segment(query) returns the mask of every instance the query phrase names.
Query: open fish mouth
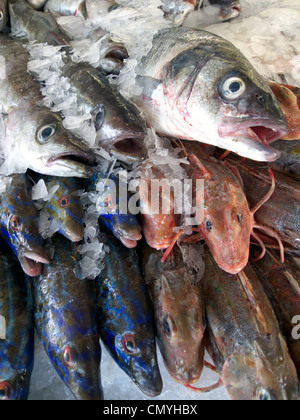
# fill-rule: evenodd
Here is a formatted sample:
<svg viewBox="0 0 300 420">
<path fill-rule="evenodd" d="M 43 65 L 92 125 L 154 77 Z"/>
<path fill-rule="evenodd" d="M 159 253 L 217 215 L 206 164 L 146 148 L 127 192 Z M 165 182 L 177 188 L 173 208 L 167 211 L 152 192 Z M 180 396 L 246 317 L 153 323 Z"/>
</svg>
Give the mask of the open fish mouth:
<svg viewBox="0 0 300 420">
<path fill-rule="evenodd" d="M 21 264 L 22 268 L 25 273 L 26 274 L 31 277 L 35 277 L 41 275 L 43 266 L 43 264 L 49 264 L 49 261 L 45 256 L 32 251 L 27 251 L 21 256 L 19 256 L 19 260 Z"/>
<path fill-rule="evenodd" d="M 142 235 L 140 234 L 135 237 L 137 238 L 127 237 L 126 237 L 122 235 L 119 236 L 119 239 L 123 245 L 127 248 L 131 249 L 136 247 L 139 240 L 140 241 L 142 239 Z"/>
<path fill-rule="evenodd" d="M 129 163 L 139 162 L 145 159 L 147 155 L 147 151 L 143 143 L 144 136 L 134 137 L 123 135 L 118 137 L 114 142 L 110 153 L 120 160 Z"/>
<path fill-rule="evenodd" d="M 126 48 L 120 45 L 118 45 L 112 47 L 106 51 L 104 58 L 107 59 L 111 60 L 116 62 L 123 63 L 123 61 L 129 58 L 128 52 L 127 52 Z"/>
<path fill-rule="evenodd" d="M 220 16 L 223 21 L 228 21 L 228 20 L 236 18 L 240 16 L 241 11 L 241 7 L 239 4 L 235 4 L 233 5 L 228 7 L 222 8 L 220 12 Z"/>
<path fill-rule="evenodd" d="M 67 152 L 56 155 L 51 156 L 48 160 L 46 165 L 47 167 L 56 166 L 64 167 L 71 172 L 76 174 L 72 176 L 85 177 L 83 178 L 92 176 L 93 172 L 92 166 L 95 162 L 95 158 L 92 153 L 80 152 Z"/>
</svg>

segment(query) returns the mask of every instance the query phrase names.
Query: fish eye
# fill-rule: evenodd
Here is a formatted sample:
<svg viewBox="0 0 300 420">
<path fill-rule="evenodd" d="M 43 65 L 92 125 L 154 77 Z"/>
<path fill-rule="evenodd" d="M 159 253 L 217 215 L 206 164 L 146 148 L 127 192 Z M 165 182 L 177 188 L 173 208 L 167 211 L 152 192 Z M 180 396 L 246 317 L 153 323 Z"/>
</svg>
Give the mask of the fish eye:
<svg viewBox="0 0 300 420">
<path fill-rule="evenodd" d="M 18 232 L 20 229 L 20 224 L 19 219 L 15 216 L 13 216 L 10 221 L 10 226 L 13 232 Z"/>
<path fill-rule="evenodd" d="M 177 331 L 177 328 L 175 322 L 172 317 L 168 314 L 163 320 L 163 328 L 164 332 L 169 339 L 172 335 L 172 333 Z"/>
<path fill-rule="evenodd" d="M 93 109 L 92 114 L 91 112 L 93 122 L 95 126 L 96 130 L 100 129 L 104 121 L 105 115 L 105 108 L 103 105 L 99 105 Z"/>
<path fill-rule="evenodd" d="M 69 198 L 66 196 L 62 196 L 59 201 L 59 207 L 62 208 L 67 208 L 67 207 L 69 203 Z"/>
<path fill-rule="evenodd" d="M 134 335 L 129 333 L 130 334 L 125 334 L 122 340 L 123 346 L 124 349 L 127 354 L 132 355 L 137 353 L 138 351 L 138 349 L 137 349 Z"/>
<path fill-rule="evenodd" d="M 43 126 L 38 130 L 37 134 L 37 138 L 38 142 L 43 143 L 47 143 L 52 138 L 55 133 L 57 129 L 57 128 L 54 124 L 50 124 L 48 125 Z"/>
<path fill-rule="evenodd" d="M 212 222 L 208 220 L 207 222 L 206 220 L 205 226 L 208 232 L 211 232 L 213 227 Z"/>
<path fill-rule="evenodd" d="M 246 89 L 246 85 L 244 81 L 240 78 L 236 77 L 230 77 L 229 79 L 225 80 L 225 81 L 221 87 L 221 92 L 222 96 L 226 99 L 233 100 L 237 99 L 243 95 Z"/>
<path fill-rule="evenodd" d="M 237 215 L 237 220 L 240 225 L 241 225 L 242 219 L 242 215 L 238 214 Z"/>
<path fill-rule="evenodd" d="M 258 399 L 259 400 L 264 401 L 268 401 L 272 400 L 271 396 L 267 390 L 262 388 L 261 387 L 258 391 L 257 395 Z"/>
<path fill-rule="evenodd" d="M 120 5 L 117 4 L 113 5 L 108 8 L 108 12 L 110 12 L 119 8 L 119 6 Z"/>
<path fill-rule="evenodd" d="M 67 368 L 71 369 L 74 368 L 76 361 L 75 354 L 71 347 L 70 346 L 66 346 L 63 351 L 63 359 L 65 364 Z"/>
<path fill-rule="evenodd" d="M 4 17 L 4 13 L 0 10 L 0 23 L 2 21 Z"/>
<path fill-rule="evenodd" d="M 11 396 L 12 391 L 11 387 L 9 383 L 5 381 L 1 382 L 0 383 L 0 400 L 9 400 Z"/>
</svg>

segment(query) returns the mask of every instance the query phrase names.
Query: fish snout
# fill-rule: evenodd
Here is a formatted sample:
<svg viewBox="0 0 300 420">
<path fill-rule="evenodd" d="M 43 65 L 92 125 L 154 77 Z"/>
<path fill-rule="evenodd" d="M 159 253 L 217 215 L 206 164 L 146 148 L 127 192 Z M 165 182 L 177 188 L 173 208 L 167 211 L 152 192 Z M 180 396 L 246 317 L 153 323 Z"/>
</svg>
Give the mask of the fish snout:
<svg viewBox="0 0 300 420">
<path fill-rule="evenodd" d="M 35 246 L 28 249 L 23 250 L 18 256 L 20 262 L 23 270 L 28 276 L 33 277 L 39 276 L 42 272 L 43 264 L 49 264 L 49 260 L 45 250 L 42 246 Z"/>
</svg>

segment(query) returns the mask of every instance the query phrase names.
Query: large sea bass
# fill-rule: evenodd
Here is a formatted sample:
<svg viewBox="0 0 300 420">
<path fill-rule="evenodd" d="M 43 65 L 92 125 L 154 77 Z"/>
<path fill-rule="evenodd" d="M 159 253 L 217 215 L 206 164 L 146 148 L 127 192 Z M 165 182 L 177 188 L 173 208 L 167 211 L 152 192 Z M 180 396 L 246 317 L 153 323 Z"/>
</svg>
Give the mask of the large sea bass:
<svg viewBox="0 0 300 420">
<path fill-rule="evenodd" d="M 287 134 L 287 124 L 279 105 L 269 86 L 238 49 L 226 40 L 205 31 L 185 28 L 173 28 L 160 31 L 154 36 L 152 48 L 139 66 L 137 80 L 144 89 L 141 95 L 133 99 L 144 113 L 148 124 L 159 133 L 183 139 L 194 140 L 220 147 L 257 161 L 274 161 L 279 157 L 279 153 L 271 148 L 268 144 L 283 137 Z"/>
</svg>

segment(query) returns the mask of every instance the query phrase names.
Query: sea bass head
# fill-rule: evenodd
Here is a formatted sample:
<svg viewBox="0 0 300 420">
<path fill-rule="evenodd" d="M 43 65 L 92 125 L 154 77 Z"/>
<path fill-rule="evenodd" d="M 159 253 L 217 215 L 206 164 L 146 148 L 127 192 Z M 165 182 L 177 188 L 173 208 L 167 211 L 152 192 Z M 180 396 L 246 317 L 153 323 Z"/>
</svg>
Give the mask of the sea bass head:
<svg viewBox="0 0 300 420">
<path fill-rule="evenodd" d="M 8 15 L 7 0 L 0 0 L 0 33 L 4 29 L 7 23 L 8 19 Z"/>
<path fill-rule="evenodd" d="M 34 171 L 42 174 L 54 176 L 86 178 L 92 175 L 93 171 L 91 167 L 94 162 L 94 156 L 86 144 L 68 132 L 63 126 L 60 117 L 45 107 L 37 106 L 31 109 L 24 110 L 21 108 L 11 113 L 7 122 L 7 128 L 11 137 L 15 137 L 18 141 L 17 146 L 22 154 L 22 158 L 24 161 L 24 166 Z"/>
<path fill-rule="evenodd" d="M 0 232 L 2 236 L 18 258 L 25 273 L 30 276 L 35 276 L 41 274 L 43 264 L 48 264 L 48 260 L 42 238 L 39 233 L 38 227 L 39 213 L 32 200 L 26 178 L 23 174 L 21 175 L 14 175 L 8 180 L 6 190 L 1 195 L 0 205 L 1 209 L 0 224 Z"/>
<path fill-rule="evenodd" d="M 144 87 L 143 95 L 136 100 L 138 104 L 146 114 L 147 122 L 159 132 L 178 138 L 198 141 L 220 147 L 257 161 L 275 161 L 280 154 L 269 147 L 270 143 L 283 137 L 287 132 L 287 124 L 276 98 L 268 85 L 241 52 L 228 41 L 208 32 L 186 28 L 176 28 L 159 32 L 154 38 L 153 47 L 142 63 L 138 78 Z"/>
<path fill-rule="evenodd" d="M 248 354 L 237 348 L 233 354 L 227 358 L 223 367 L 222 376 L 223 382 L 230 397 L 234 400 L 299 400 L 299 384 L 295 367 L 289 355 L 286 344 L 282 336 L 278 336 L 281 347 L 274 358 L 274 349 L 267 355 L 256 340 L 254 344 L 253 352 Z"/>
<path fill-rule="evenodd" d="M 143 260 L 145 279 L 149 289 L 154 309 L 156 329 L 158 342 L 166 367 L 170 374 L 177 382 L 187 385 L 197 382 L 201 375 L 203 367 L 204 349 L 202 340 L 206 326 L 204 304 L 199 288 L 199 280 L 196 270 L 184 263 L 182 253 L 179 247 L 175 246 L 165 263 L 161 263 L 162 252 L 148 249 L 144 251 Z"/>
<path fill-rule="evenodd" d="M 79 192 L 80 186 L 75 178 L 66 178 L 56 177 L 54 178 L 45 178 L 46 184 L 48 190 L 54 187 L 58 188 L 49 200 L 45 203 L 44 210 L 48 213 L 50 218 L 56 222 L 59 226 L 58 232 L 60 233 L 72 242 L 78 242 L 82 240 L 84 235 L 84 212 L 83 207 L 80 201 Z"/>
</svg>

